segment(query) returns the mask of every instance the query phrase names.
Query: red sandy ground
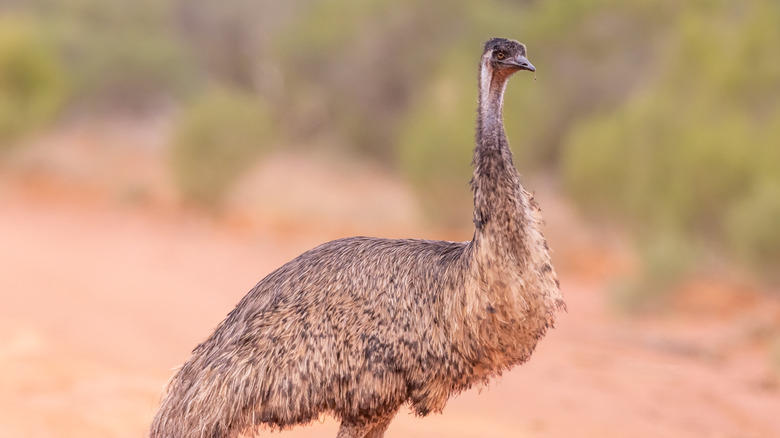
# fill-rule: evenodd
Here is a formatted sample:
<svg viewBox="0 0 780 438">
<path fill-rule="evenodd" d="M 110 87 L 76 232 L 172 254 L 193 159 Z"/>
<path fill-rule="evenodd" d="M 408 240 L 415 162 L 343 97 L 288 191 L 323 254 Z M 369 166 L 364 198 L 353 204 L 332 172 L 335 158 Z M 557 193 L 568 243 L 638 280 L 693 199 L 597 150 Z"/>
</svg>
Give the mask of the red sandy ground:
<svg viewBox="0 0 780 438">
<path fill-rule="evenodd" d="M 301 252 L 323 241 L 351 234 L 467 239 L 469 234 L 442 233 L 411 225 L 413 213 L 374 227 L 371 216 L 339 228 L 337 216 L 314 210 L 309 220 L 270 219 L 252 222 L 239 214 L 230 219 L 213 220 L 181 210 L 123 202 L 85 190 L 65 190 L 58 185 L 8 177 L 0 181 L 0 437 L 144 437 L 163 386 L 175 368 L 261 277 Z M 539 346 L 531 362 L 506 374 L 483 391 L 471 390 L 450 401 L 443 414 L 417 419 L 404 409 L 387 432 L 386 437 L 780 437 L 780 390 L 770 360 L 768 342 L 780 316 L 776 302 L 753 292 L 735 291 L 715 281 L 697 280 L 686 286 L 672 313 L 638 318 L 621 317 L 611 311 L 606 291 L 613 278 L 627 269 L 626 256 L 588 237 L 553 196 L 538 196 L 550 220 L 549 233 L 569 310 Z M 351 178 L 323 175 L 337 182 L 324 190 L 351 190 L 357 210 L 372 199 L 372 188 L 398 194 L 397 186 L 356 184 Z M 336 436 L 337 422 L 330 419 L 281 433 L 282 437 Z M 282 157 L 276 161 L 278 169 L 316 171 Z"/>
</svg>

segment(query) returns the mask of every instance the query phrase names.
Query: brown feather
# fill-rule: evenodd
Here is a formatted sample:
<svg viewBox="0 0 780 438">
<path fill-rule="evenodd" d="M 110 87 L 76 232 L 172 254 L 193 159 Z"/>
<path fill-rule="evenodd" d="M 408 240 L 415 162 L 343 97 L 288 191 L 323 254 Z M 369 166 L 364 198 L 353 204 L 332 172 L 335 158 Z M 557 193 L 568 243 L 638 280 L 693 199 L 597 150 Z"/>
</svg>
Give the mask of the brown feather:
<svg viewBox="0 0 780 438">
<path fill-rule="evenodd" d="M 450 397 L 529 359 L 538 341 L 554 323 L 556 311 L 565 307 L 540 227 L 541 213 L 530 195 L 522 188 L 504 132 L 501 111 L 504 87 L 512 72 L 498 67 L 490 57 L 496 49 L 525 52 L 525 47 L 515 41 L 495 39 L 487 42 L 480 69 L 480 101 L 473 178 L 475 235 L 471 242 L 454 242 L 354 237 L 328 242 L 297 257 L 262 279 L 204 342 L 199 345 L 169 383 L 149 434 L 154 438 L 229 437 L 255 433 L 260 426 L 278 430 L 311 422 L 326 412 L 343 421 L 339 437 L 380 437 L 400 406 L 408 402 L 418 416 L 441 411 Z"/>
</svg>

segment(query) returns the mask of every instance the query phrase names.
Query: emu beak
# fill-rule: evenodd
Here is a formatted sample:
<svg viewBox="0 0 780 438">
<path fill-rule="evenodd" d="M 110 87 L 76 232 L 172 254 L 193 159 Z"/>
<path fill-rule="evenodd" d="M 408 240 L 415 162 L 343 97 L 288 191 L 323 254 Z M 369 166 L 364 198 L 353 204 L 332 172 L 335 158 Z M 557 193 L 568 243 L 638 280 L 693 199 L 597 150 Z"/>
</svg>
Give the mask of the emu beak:
<svg viewBox="0 0 780 438">
<path fill-rule="evenodd" d="M 522 70 L 527 70 L 532 72 L 536 71 L 534 66 L 530 62 L 527 58 L 519 54 L 515 59 L 511 61 L 512 65 Z"/>
</svg>

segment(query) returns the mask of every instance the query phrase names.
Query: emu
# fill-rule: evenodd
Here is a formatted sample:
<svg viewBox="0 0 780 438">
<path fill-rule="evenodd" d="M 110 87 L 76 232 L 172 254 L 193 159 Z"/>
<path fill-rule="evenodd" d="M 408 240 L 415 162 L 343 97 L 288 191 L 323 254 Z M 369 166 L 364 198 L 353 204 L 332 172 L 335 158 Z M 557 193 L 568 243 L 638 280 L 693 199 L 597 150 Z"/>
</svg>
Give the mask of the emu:
<svg viewBox="0 0 780 438">
<path fill-rule="evenodd" d="M 536 71 L 526 57 L 526 46 L 514 40 L 495 38 L 485 42 L 479 70 L 479 104 L 472 185 L 474 197 L 474 236 L 469 242 L 354 237 L 331 241 L 304 253 L 263 278 L 235 307 L 209 338 L 195 348 L 191 356 L 169 382 L 150 431 L 151 438 L 226 438 L 241 434 L 253 436 L 262 428 L 281 429 L 311 422 L 326 413 L 342 421 L 336 438 L 381 438 L 401 406 L 408 403 L 418 416 L 442 411 L 450 397 L 528 360 L 540 340 L 554 323 L 557 311 L 566 309 L 541 229 L 541 214 L 532 196 L 523 188 L 509 148 L 502 119 L 503 94 L 509 77 L 520 70 Z"/>
</svg>

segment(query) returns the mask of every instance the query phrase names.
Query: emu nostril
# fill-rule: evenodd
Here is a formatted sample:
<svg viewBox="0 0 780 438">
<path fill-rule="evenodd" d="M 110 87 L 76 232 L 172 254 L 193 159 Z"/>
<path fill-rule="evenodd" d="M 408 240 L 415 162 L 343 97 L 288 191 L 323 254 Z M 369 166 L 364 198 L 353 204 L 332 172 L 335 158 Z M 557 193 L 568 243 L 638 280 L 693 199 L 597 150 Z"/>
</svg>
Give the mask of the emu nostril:
<svg viewBox="0 0 780 438">
<path fill-rule="evenodd" d="M 533 72 L 537 71 L 536 70 L 534 66 L 533 66 L 528 59 L 521 55 L 519 55 L 516 60 L 516 64 L 519 68 Z"/>
</svg>

